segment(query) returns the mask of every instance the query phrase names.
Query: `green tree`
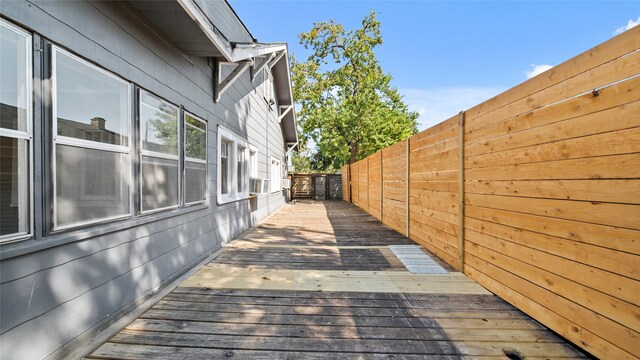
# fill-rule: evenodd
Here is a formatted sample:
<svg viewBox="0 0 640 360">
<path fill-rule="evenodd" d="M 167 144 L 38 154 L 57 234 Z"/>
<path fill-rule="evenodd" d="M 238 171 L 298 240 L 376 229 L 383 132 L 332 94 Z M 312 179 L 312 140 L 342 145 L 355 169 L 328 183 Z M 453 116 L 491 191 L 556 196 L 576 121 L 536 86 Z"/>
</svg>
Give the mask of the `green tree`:
<svg viewBox="0 0 640 360">
<path fill-rule="evenodd" d="M 380 24 L 372 10 L 364 19 L 360 29 L 347 31 L 343 26 L 332 21 L 316 23 L 310 31 L 299 35 L 300 43 L 312 53 L 305 62 L 299 62 L 292 56 L 292 76 L 294 97 L 299 105 L 298 114 L 301 136 L 305 140 L 312 139 L 316 146 L 316 153 L 312 155 L 312 162 L 316 170 L 335 171 L 346 163 L 352 163 L 416 133 L 418 113 L 409 111 L 397 89 L 390 85 L 393 76 L 384 73 L 374 53 L 374 49 L 382 44 Z"/>
<path fill-rule="evenodd" d="M 311 162 L 311 156 L 309 150 L 305 148 L 301 148 L 293 151 L 291 159 L 293 167 L 295 173 L 308 173 L 315 172 Z"/>
</svg>

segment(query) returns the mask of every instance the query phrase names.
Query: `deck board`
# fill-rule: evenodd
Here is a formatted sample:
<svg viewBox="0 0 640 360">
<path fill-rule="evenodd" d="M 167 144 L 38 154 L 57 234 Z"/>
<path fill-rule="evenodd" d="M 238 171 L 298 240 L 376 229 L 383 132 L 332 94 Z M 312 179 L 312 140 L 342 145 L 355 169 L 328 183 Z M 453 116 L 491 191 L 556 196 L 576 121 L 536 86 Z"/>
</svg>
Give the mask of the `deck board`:
<svg viewBox="0 0 640 360">
<path fill-rule="evenodd" d="M 308 202 L 286 206 L 240 239 L 231 243 L 216 259 L 201 268 L 146 312 L 90 355 L 88 359 L 195 359 L 226 358 L 251 359 L 322 359 L 331 358 L 376 359 L 456 359 L 468 358 L 505 359 L 503 349 L 512 348 L 530 358 L 585 358 L 583 354 L 534 320 L 424 250 L 447 270 L 447 274 L 411 274 L 387 246 L 414 243 L 354 207 L 342 202 Z"/>
</svg>

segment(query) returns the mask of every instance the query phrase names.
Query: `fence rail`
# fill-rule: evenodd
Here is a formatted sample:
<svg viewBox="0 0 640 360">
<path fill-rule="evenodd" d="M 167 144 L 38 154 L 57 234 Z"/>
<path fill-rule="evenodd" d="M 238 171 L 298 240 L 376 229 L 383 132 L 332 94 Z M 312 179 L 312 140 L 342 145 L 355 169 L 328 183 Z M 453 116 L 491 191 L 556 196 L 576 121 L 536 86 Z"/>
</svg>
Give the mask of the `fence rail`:
<svg viewBox="0 0 640 360">
<path fill-rule="evenodd" d="M 640 28 L 636 27 L 532 79 L 412 137 L 382 150 L 343 169 L 345 197 L 389 226 L 408 236 L 495 293 L 589 352 L 601 358 L 633 359 L 640 356 Z"/>
</svg>

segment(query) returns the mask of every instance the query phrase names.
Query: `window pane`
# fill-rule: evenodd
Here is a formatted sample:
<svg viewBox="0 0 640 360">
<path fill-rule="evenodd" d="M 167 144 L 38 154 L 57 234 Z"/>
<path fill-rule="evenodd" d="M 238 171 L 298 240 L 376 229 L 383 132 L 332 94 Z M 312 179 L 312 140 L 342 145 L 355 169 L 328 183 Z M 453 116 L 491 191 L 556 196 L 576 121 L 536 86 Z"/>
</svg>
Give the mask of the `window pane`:
<svg viewBox="0 0 640 360">
<path fill-rule="evenodd" d="M 164 208 L 178 205 L 178 160 L 163 159 L 145 156 L 142 156 L 142 165 L 141 182 L 142 186 L 141 203 L 142 211 Z"/>
<path fill-rule="evenodd" d="M 220 160 L 221 182 L 220 187 L 221 185 L 221 194 L 229 194 L 229 165 L 230 167 L 228 155 L 230 146 L 230 142 L 222 139 L 221 143 L 221 147 L 220 151 L 221 153 Z"/>
<path fill-rule="evenodd" d="M 56 215 L 57 225 L 61 226 L 86 221 L 92 221 L 125 215 L 130 213 L 129 189 L 129 167 L 128 154 L 117 153 L 62 145 L 56 145 Z"/>
<path fill-rule="evenodd" d="M 246 171 L 245 164 L 245 147 L 239 146 L 237 148 L 237 189 L 238 193 L 245 193 L 245 175 Z"/>
<path fill-rule="evenodd" d="M 167 154 L 178 155 L 178 109 L 173 105 L 153 95 L 140 90 L 140 127 L 142 142 L 142 149 Z"/>
<path fill-rule="evenodd" d="M 185 127 L 185 139 L 186 157 L 198 159 L 206 160 L 206 131 L 200 127 L 193 126 L 193 122 L 197 123 L 202 126 L 206 126 L 199 121 L 192 118 L 189 115 L 185 114 L 185 118 L 186 122 Z"/>
<path fill-rule="evenodd" d="M 206 130 L 206 124 L 199 120 L 195 118 L 188 114 L 185 114 L 185 116 L 186 124 L 190 125 L 204 131 Z"/>
<path fill-rule="evenodd" d="M 26 131 L 28 122 L 27 116 L 28 94 L 30 92 L 29 79 L 31 71 L 29 50 L 30 38 L 11 29 L 4 26 L 0 19 L 0 127 L 13 130 Z"/>
<path fill-rule="evenodd" d="M 25 233 L 29 232 L 29 181 L 28 170 L 29 166 L 28 161 L 28 141 L 24 140 L 5 137 L 0 137 L 0 219 L 0 235 L 5 235 L 17 233 Z"/>
<path fill-rule="evenodd" d="M 123 146 L 128 146 L 129 128 L 129 85 L 57 50 L 55 67 L 56 75 L 56 87 L 54 91 L 56 96 L 57 126 L 57 135 Z"/>
<path fill-rule="evenodd" d="M 185 162 L 185 203 L 191 203 L 205 200 L 206 194 L 206 182 L 207 178 L 206 173 L 206 164 L 189 162 Z"/>
</svg>

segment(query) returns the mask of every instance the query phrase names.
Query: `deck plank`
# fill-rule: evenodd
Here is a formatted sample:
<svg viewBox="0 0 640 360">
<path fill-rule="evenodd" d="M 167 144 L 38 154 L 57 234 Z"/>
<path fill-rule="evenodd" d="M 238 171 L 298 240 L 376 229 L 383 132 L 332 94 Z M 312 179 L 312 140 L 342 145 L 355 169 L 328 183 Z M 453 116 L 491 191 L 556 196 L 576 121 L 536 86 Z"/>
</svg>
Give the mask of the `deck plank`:
<svg viewBox="0 0 640 360">
<path fill-rule="evenodd" d="M 338 358 L 361 359 L 505 359 L 503 348 L 514 348 L 529 359 L 550 358 L 566 359 L 586 357 L 564 340 L 503 300 L 495 296 L 424 249 L 424 253 L 430 256 L 447 270 L 447 274 L 412 274 L 389 249 L 389 245 L 406 245 L 415 243 L 355 207 L 341 202 L 319 202 L 307 201 L 285 207 L 236 241 L 230 243 L 216 259 L 201 268 L 151 308 L 91 354 L 87 359 L 200 359 L 223 358 L 260 359 L 315 359 Z"/>
</svg>

